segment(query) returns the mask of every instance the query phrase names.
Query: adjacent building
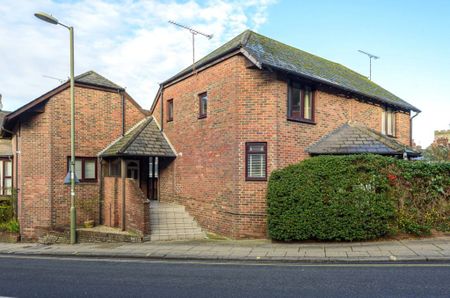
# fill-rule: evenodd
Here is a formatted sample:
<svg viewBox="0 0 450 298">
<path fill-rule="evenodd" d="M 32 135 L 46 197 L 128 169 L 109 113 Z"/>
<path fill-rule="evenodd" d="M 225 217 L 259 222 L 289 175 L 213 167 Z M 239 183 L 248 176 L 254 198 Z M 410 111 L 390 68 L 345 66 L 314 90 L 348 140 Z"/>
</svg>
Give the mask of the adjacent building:
<svg viewBox="0 0 450 298">
<path fill-rule="evenodd" d="M 18 196 L 18 216 L 22 237 L 33 239 L 50 230 L 58 229 L 69 224 L 70 186 L 63 183 L 68 172 L 70 155 L 70 83 L 66 82 L 4 117 L 2 136 L 11 139 L 13 156 L 13 184 Z M 76 140 L 76 175 L 80 182 L 76 187 L 78 224 L 89 218 L 94 219 L 98 225 L 100 219 L 99 208 L 101 193 L 99 152 L 137 123 L 146 117 L 146 113 L 131 97 L 124 89 L 93 71 L 89 71 L 75 78 Z"/>
</svg>

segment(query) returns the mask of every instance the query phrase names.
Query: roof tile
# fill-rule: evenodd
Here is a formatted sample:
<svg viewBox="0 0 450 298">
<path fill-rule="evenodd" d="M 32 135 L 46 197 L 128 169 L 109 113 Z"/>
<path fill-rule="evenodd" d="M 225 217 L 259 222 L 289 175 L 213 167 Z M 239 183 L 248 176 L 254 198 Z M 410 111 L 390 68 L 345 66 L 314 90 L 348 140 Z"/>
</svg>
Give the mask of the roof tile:
<svg viewBox="0 0 450 298">
<path fill-rule="evenodd" d="M 405 151 L 411 156 L 418 156 L 420 154 L 412 149 L 400 143 L 394 139 L 383 135 L 375 131 L 357 123 L 350 122 L 341 126 L 323 137 L 318 141 L 310 146 L 306 150 L 307 152 L 314 155 L 327 154 L 346 154 L 369 153 L 392 155 L 402 155 Z M 359 139 L 356 141 L 350 141 L 353 139 Z"/>
</svg>

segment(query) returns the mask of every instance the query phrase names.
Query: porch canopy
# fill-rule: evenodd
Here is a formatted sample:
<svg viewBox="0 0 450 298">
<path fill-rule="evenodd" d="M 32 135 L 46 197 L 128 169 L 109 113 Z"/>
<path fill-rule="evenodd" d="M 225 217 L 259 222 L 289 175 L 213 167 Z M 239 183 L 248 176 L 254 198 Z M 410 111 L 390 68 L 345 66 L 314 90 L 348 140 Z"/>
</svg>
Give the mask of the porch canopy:
<svg viewBox="0 0 450 298">
<path fill-rule="evenodd" d="M 378 132 L 360 124 L 353 122 L 348 122 L 323 137 L 318 141 L 307 148 L 306 151 L 312 155 L 336 155 L 359 154 L 367 153 L 384 155 L 402 157 L 406 154 L 407 158 L 420 156 L 420 153 L 405 145 L 400 143 L 394 138 L 378 133 Z"/>
<path fill-rule="evenodd" d="M 153 116 L 151 116 L 141 121 L 131 129 L 124 135 L 110 145 L 98 155 L 103 158 L 108 157 L 122 157 L 126 156 L 131 157 L 135 156 L 142 157 L 170 157 L 174 158 L 177 156 L 164 135 L 160 130 Z"/>
<path fill-rule="evenodd" d="M 124 230 L 134 231 L 144 235 L 148 234 L 150 230 L 149 213 L 149 200 L 157 200 L 159 195 L 158 187 L 159 167 L 169 164 L 177 155 L 160 129 L 154 117 L 148 117 L 137 124 L 126 133 L 98 154 L 103 159 L 101 172 L 102 188 L 102 223 L 112 227 L 120 227 Z"/>
</svg>

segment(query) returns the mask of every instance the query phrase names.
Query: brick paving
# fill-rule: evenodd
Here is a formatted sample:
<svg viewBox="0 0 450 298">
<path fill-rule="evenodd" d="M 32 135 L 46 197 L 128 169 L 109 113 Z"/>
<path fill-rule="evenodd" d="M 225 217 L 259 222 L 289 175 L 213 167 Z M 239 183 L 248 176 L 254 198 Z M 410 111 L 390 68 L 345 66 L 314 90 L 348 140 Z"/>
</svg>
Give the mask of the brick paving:
<svg viewBox="0 0 450 298">
<path fill-rule="evenodd" d="M 321 262 L 344 261 L 350 262 L 367 261 L 450 261 L 450 236 L 443 237 L 408 240 L 362 242 L 330 243 L 277 243 L 266 240 L 206 240 L 159 242 L 154 241 L 142 243 L 86 243 L 73 245 L 59 244 L 47 245 L 35 243 L 0 243 L 0 255 L 7 255 L 73 256 L 100 257 L 126 257 L 135 258 L 211 260 L 262 261 L 299 261 Z"/>
</svg>

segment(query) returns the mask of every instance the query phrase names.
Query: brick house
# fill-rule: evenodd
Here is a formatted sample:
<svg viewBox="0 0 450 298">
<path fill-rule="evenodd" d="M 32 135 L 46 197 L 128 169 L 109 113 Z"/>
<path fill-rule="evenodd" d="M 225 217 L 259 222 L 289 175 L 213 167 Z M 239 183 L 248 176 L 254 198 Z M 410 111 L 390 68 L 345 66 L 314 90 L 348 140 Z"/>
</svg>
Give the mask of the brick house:
<svg viewBox="0 0 450 298">
<path fill-rule="evenodd" d="M 20 223 L 22 238 L 27 239 L 34 239 L 44 232 L 68 225 L 69 221 L 70 195 L 70 186 L 63 183 L 67 173 L 70 153 L 70 83 L 66 82 L 6 116 L 2 128 L 2 137 L 11 139 L 13 156 L 13 185 L 18 191 L 18 218 Z M 76 186 L 77 218 L 78 224 L 89 218 L 99 223 L 101 216 L 98 208 L 101 195 L 101 160 L 97 158 L 99 152 L 147 116 L 146 112 L 138 105 L 124 89 L 96 73 L 91 71 L 75 77 L 76 120 L 76 174 L 80 181 Z"/>
<path fill-rule="evenodd" d="M 92 71 L 76 77 L 76 134 L 77 176 L 82 180 L 76 187 L 79 225 L 88 216 L 105 225 L 139 232 L 142 236 L 154 232 L 163 220 L 167 229 L 177 229 L 179 219 L 161 216 L 152 220 L 151 209 L 173 209 L 173 214 L 181 214 L 185 208 L 205 230 L 235 238 L 266 238 L 266 193 L 268 176 L 273 171 L 317 154 L 354 154 L 371 152 L 404 158 L 418 155 L 409 147 L 411 140 L 411 114 L 419 110 L 361 75 L 341 65 L 310 54 L 250 31 L 245 31 L 191 66 L 162 83 L 148 114 L 120 87 Z M 1 135 L 12 139 L 14 185 L 19 191 L 19 216 L 22 237 L 34 238 L 44 231 L 69 224 L 69 186 L 63 184 L 67 171 L 70 152 L 69 83 L 67 82 L 6 116 Z M 96 209 L 82 206 L 93 199 Z M 195 226 L 182 226 L 183 230 L 196 230 Z M 188 217 L 181 222 L 193 222 Z"/>
<path fill-rule="evenodd" d="M 159 165 L 159 199 L 163 202 L 174 202 L 185 206 L 204 229 L 235 238 L 266 237 L 266 191 L 268 177 L 272 171 L 300 161 L 315 154 L 349 154 L 369 152 L 401 157 L 410 157 L 419 154 L 410 148 L 412 112 L 420 112 L 417 108 L 408 103 L 359 74 L 341 65 L 313 55 L 250 31 L 245 31 L 188 68 L 162 83 L 150 111 L 172 145 L 178 157 Z"/>
</svg>

